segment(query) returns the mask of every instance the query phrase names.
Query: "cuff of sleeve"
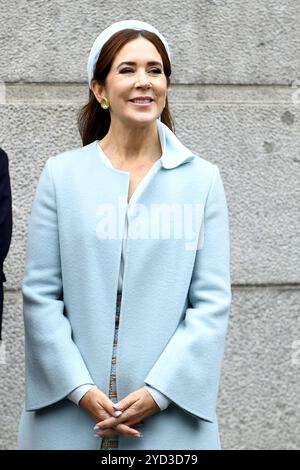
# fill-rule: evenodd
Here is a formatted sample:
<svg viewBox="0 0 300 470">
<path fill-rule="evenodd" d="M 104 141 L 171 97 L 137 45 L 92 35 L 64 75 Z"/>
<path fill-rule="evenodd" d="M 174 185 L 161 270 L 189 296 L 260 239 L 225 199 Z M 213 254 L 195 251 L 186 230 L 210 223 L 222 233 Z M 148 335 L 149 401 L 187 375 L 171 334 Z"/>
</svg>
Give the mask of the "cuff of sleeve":
<svg viewBox="0 0 300 470">
<path fill-rule="evenodd" d="M 83 384 L 72 391 L 67 397 L 77 405 L 79 405 L 79 402 L 83 396 L 83 395 L 87 393 L 91 388 L 96 387 L 94 384 Z"/>
<path fill-rule="evenodd" d="M 159 407 L 160 407 L 161 411 L 167 408 L 171 402 L 171 400 L 165 395 L 160 392 L 156 389 L 148 385 L 145 385 L 145 387 L 152 396 L 153 398 L 156 402 Z"/>
</svg>

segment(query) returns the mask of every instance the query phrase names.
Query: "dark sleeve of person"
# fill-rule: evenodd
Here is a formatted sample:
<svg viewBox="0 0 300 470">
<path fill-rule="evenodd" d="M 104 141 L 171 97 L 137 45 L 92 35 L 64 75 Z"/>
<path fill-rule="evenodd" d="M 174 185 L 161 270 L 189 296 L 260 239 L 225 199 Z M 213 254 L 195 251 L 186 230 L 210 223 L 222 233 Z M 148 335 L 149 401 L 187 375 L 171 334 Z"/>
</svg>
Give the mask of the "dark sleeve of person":
<svg viewBox="0 0 300 470">
<path fill-rule="evenodd" d="M 5 276 L 3 272 L 3 264 L 8 252 L 10 245 L 12 233 L 12 204 L 11 189 L 9 173 L 9 169 L 8 158 L 5 152 L 0 148 L 0 282 L 5 282 Z"/>
</svg>

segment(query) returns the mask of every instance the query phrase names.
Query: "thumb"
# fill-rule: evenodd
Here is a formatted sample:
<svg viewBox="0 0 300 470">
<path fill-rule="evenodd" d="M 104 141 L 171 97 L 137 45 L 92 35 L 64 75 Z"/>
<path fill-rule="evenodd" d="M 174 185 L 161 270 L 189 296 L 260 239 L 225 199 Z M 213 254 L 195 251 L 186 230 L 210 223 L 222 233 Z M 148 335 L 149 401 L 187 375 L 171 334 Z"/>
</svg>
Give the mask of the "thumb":
<svg viewBox="0 0 300 470">
<path fill-rule="evenodd" d="M 114 404 L 113 405 L 114 409 L 116 410 L 123 411 L 132 405 L 136 400 L 135 396 L 129 395 L 128 396 L 119 401 L 118 403 Z"/>
<path fill-rule="evenodd" d="M 114 405 L 110 399 L 106 396 L 103 401 L 103 406 L 105 409 L 110 415 L 110 416 L 117 417 L 121 415 L 122 413 L 122 412 L 118 410 L 116 412 L 116 409 L 112 406 Z"/>
</svg>

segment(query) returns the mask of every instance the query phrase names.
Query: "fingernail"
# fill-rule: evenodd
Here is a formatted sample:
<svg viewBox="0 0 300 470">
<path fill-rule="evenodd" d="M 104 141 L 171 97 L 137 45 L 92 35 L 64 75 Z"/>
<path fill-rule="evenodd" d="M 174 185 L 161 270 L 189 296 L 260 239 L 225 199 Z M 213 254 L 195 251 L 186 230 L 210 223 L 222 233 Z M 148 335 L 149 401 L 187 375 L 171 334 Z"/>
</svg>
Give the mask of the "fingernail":
<svg viewBox="0 0 300 470">
<path fill-rule="evenodd" d="M 112 407 L 119 408 L 120 404 L 118 403 L 112 405 L 114 406 Z"/>
<path fill-rule="evenodd" d="M 116 411 L 114 414 L 115 417 L 117 417 L 121 415 L 122 413 L 122 411 Z"/>
<path fill-rule="evenodd" d="M 97 424 L 96 424 L 93 429 L 96 430 L 100 429 L 100 426 Z"/>
</svg>

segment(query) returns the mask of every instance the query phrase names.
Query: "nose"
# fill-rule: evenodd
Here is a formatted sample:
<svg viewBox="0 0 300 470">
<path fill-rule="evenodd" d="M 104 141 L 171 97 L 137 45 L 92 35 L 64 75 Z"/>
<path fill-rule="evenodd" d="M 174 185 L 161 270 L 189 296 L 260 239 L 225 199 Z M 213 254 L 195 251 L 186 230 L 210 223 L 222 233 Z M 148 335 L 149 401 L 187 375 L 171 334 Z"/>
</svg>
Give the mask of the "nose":
<svg viewBox="0 0 300 470">
<path fill-rule="evenodd" d="M 137 82 L 136 85 L 137 87 L 148 88 L 152 85 L 151 84 L 147 75 L 145 72 L 146 71 L 140 71 L 137 78 Z"/>
</svg>

